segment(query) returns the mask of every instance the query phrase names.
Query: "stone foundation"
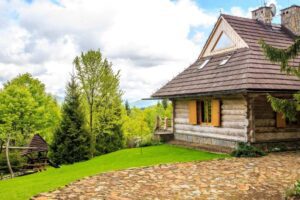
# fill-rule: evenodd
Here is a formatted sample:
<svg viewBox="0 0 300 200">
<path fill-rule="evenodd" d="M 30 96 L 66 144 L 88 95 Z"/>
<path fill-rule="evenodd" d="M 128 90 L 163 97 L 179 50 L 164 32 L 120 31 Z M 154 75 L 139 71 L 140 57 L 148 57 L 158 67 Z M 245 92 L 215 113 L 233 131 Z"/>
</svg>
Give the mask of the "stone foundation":
<svg viewBox="0 0 300 200">
<path fill-rule="evenodd" d="M 273 142 L 255 143 L 250 144 L 254 146 L 255 146 L 267 152 L 282 151 L 296 150 L 300 150 L 300 140 L 297 140 L 293 141 L 281 141 Z"/>
<path fill-rule="evenodd" d="M 224 147 L 230 148 L 234 149 L 237 146 L 238 142 L 234 141 L 219 139 L 215 138 L 205 137 L 196 135 L 192 135 L 176 133 L 174 135 L 175 140 L 183 141 L 198 144 L 210 145 Z"/>
</svg>

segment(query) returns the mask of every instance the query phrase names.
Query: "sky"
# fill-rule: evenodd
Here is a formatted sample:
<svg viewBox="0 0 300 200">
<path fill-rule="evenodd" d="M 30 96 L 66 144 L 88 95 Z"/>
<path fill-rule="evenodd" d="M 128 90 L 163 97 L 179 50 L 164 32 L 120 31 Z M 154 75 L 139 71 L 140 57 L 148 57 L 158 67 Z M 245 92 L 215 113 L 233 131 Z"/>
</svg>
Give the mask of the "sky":
<svg viewBox="0 0 300 200">
<path fill-rule="evenodd" d="M 55 96 L 60 100 L 64 98 L 65 86 L 73 69 L 72 60 L 78 55 L 91 49 L 96 50 L 100 49 L 104 57 L 113 63 L 113 69 L 121 72 L 121 88 L 124 92 L 123 99 L 132 102 L 149 96 L 196 60 L 218 17 L 222 13 L 245 17 L 250 17 L 250 11 L 262 5 L 263 0 L 171 0 L 19 0 L 0 0 L 0 86 L 8 80 L 20 74 L 28 72 L 43 82 L 46 86 L 47 91 Z M 266 4 L 275 3 L 278 11 L 293 4 L 300 4 L 300 0 L 266 0 Z M 280 23 L 279 11 L 273 22 Z"/>
</svg>

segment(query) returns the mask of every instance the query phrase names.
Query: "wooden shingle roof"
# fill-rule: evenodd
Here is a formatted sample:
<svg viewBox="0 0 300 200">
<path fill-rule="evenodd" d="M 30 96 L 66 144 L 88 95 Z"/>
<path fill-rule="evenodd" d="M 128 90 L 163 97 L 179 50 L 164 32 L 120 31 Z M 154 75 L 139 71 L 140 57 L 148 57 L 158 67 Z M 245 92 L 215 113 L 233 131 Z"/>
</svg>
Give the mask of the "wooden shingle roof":
<svg viewBox="0 0 300 200">
<path fill-rule="evenodd" d="M 28 147 L 30 148 L 23 150 L 21 154 L 24 155 L 25 155 L 35 152 L 47 152 L 48 150 L 48 145 L 46 141 L 38 134 L 35 134 L 32 139 Z"/>
<path fill-rule="evenodd" d="M 298 78 L 294 76 L 288 76 L 280 71 L 280 66 L 276 64 L 272 64 L 263 54 L 262 50 L 258 42 L 260 39 L 264 39 L 267 43 L 280 48 L 285 48 L 293 44 L 293 36 L 288 33 L 285 29 L 277 25 L 267 25 L 252 19 L 238 17 L 227 15 L 221 15 L 241 38 L 246 42 L 249 47 L 211 56 L 208 64 L 203 68 L 199 70 L 199 65 L 205 61 L 208 57 L 204 57 L 200 58 L 193 64 L 156 92 L 151 96 L 159 98 L 183 96 L 202 95 L 213 93 L 231 93 L 242 90 L 245 91 L 249 90 L 272 91 L 298 91 L 300 88 L 300 82 Z M 230 60 L 223 66 L 218 64 L 229 55 L 231 55 Z M 300 63 L 300 59 L 296 59 L 294 63 Z"/>
</svg>

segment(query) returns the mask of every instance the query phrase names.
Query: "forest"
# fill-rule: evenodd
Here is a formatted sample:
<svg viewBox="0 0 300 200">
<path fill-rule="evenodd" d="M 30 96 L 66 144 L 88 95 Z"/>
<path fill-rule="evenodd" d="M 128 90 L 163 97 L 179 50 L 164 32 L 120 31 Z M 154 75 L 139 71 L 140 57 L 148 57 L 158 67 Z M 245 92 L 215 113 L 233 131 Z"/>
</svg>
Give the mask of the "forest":
<svg viewBox="0 0 300 200">
<path fill-rule="evenodd" d="M 0 173 L 6 173 L 17 170 L 24 164 L 25 160 L 20 154 L 20 150 L 10 150 L 9 157 L 11 168 L 8 166 L 5 147 L 12 146 L 22 147 L 27 145 L 34 134 L 39 134 L 49 145 L 49 150 L 48 155 L 52 162 L 59 164 L 69 164 L 89 159 L 95 156 L 104 154 L 125 148 L 150 145 L 158 142 L 153 140 L 153 133 L 155 129 L 157 116 L 171 118 L 172 106 L 167 100 L 159 101 L 156 105 L 142 109 L 134 107 L 132 109 L 127 101 L 122 100 L 123 92 L 120 88 L 120 71 L 114 72 L 111 64 L 107 59 L 102 56 L 100 50 L 91 50 L 76 57 L 73 62 L 74 68 L 65 89 L 65 100 L 60 104 L 53 95 L 46 92 L 46 87 L 41 81 L 28 73 L 22 74 L 6 82 L 0 92 Z"/>
</svg>

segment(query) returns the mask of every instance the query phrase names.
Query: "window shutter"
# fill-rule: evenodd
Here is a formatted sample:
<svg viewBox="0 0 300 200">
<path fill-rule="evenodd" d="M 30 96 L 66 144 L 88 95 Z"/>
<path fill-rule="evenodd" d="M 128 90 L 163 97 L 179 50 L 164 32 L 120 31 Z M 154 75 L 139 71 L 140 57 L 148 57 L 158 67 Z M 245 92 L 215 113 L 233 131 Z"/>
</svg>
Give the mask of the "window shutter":
<svg viewBox="0 0 300 200">
<path fill-rule="evenodd" d="M 193 124 L 197 124 L 197 102 L 196 100 L 193 100 L 189 101 L 188 108 L 189 106 L 189 123 L 195 125 Z"/>
<path fill-rule="evenodd" d="M 219 127 L 221 122 L 220 106 L 220 100 L 212 100 L 211 116 L 212 126 L 214 126 Z"/>
<path fill-rule="evenodd" d="M 286 121 L 284 116 L 283 113 L 278 113 L 277 111 L 276 116 L 276 124 L 277 128 L 285 128 L 286 126 Z"/>
</svg>

